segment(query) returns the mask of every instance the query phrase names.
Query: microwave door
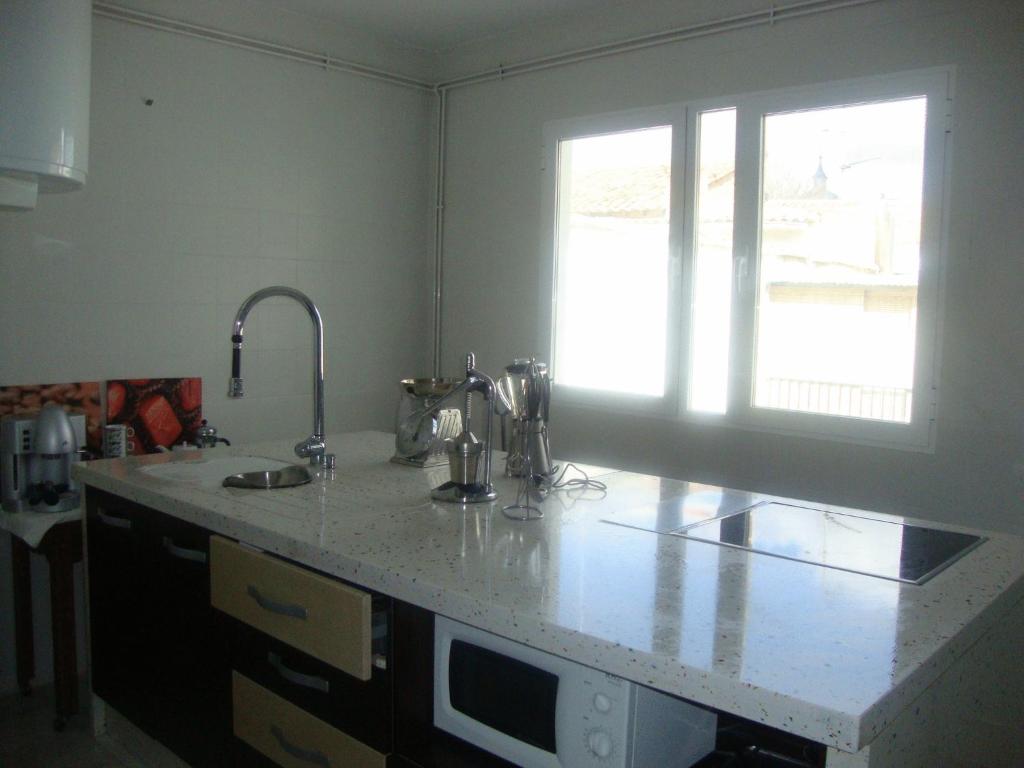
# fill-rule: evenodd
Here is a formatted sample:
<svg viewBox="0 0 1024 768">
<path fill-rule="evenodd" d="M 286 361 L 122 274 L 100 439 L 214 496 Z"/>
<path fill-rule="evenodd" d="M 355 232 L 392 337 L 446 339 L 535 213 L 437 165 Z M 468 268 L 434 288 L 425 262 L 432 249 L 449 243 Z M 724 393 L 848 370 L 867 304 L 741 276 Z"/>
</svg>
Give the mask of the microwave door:
<svg viewBox="0 0 1024 768">
<path fill-rule="evenodd" d="M 458 624 L 455 632 L 435 631 L 435 651 L 434 720 L 435 726 L 487 751 L 528 768 L 566 768 L 558 758 L 557 713 L 559 702 L 559 677 L 556 673 L 502 652 L 505 640 Z"/>
</svg>

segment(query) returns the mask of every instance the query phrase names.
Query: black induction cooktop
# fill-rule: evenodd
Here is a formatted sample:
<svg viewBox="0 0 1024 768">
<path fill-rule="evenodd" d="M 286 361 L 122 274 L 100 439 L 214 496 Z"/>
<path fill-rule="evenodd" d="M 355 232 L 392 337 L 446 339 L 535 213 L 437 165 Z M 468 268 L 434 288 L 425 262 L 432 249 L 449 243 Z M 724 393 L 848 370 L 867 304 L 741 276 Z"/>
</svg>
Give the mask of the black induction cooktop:
<svg viewBox="0 0 1024 768">
<path fill-rule="evenodd" d="M 914 584 L 922 584 L 980 545 L 986 539 L 981 536 L 826 510 L 774 502 L 762 502 L 742 510 L 672 530 L 661 532 L 783 558 Z"/>
<path fill-rule="evenodd" d="M 923 584 L 983 543 L 986 537 L 907 523 L 900 518 L 880 519 L 864 515 L 772 501 L 753 504 L 749 494 L 697 486 L 697 490 L 647 505 L 622 510 L 604 521 L 611 524 L 696 540 L 839 570 L 912 584 Z"/>
</svg>

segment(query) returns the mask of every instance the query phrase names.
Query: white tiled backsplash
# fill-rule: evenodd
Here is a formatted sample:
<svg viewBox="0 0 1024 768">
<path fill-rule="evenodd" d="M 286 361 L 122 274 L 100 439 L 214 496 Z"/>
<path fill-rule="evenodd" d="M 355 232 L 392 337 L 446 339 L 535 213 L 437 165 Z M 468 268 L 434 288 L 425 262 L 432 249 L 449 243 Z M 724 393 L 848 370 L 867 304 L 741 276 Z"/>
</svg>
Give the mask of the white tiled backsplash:
<svg viewBox="0 0 1024 768">
<path fill-rule="evenodd" d="M 312 327 L 303 310 L 277 298 L 255 309 L 247 326 L 243 373 L 248 387 L 245 400 L 227 400 L 231 322 L 238 305 L 252 291 L 271 284 L 291 285 L 309 294 L 322 310 L 325 325 L 327 430 L 389 426 L 398 378 L 428 374 L 430 298 L 428 140 L 431 95 L 200 41 L 95 18 L 94 31 L 90 175 L 84 192 L 43 196 L 34 213 L 0 213 L 0 384 L 57 380 L 201 375 L 206 416 L 229 438 L 242 440 L 301 434 L 311 425 Z"/>
</svg>

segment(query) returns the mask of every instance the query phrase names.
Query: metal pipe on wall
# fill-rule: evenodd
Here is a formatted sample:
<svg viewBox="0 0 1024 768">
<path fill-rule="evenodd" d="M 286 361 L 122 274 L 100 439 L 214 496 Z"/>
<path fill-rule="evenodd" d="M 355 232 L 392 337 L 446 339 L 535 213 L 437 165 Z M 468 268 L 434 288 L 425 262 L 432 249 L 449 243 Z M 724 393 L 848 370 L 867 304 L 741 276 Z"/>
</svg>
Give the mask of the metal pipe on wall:
<svg viewBox="0 0 1024 768">
<path fill-rule="evenodd" d="M 248 37 L 204 26 L 169 18 L 103 2 L 93 2 L 93 15 L 136 25 L 219 43 L 225 45 L 312 65 L 322 69 L 334 70 L 389 83 L 421 90 L 434 90 L 434 86 L 414 78 L 350 61 L 324 53 L 310 51 Z"/>
<path fill-rule="evenodd" d="M 436 88 L 449 89 L 502 79 L 629 52 L 742 29 L 774 24 L 779 22 L 846 8 L 877 3 L 884 0 L 803 0 L 803 1 L 780 6 L 772 4 L 768 9 L 740 14 L 609 43 L 586 47 L 572 51 L 501 66 L 470 75 L 463 76 L 438 84 Z"/>
<path fill-rule="evenodd" d="M 441 378 L 440 372 L 442 351 L 443 267 L 443 253 L 445 182 L 446 121 L 447 89 L 437 88 L 438 104 L 436 160 L 435 216 L 434 221 L 434 266 L 435 270 L 433 292 L 433 350 L 432 369 L 434 378 Z"/>
</svg>

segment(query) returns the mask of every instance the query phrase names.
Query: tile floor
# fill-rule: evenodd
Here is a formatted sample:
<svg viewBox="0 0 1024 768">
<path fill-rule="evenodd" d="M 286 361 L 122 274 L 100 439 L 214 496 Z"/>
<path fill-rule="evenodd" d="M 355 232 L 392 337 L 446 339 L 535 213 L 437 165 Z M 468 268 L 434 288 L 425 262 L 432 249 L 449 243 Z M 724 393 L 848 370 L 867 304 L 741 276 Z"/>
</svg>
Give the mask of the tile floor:
<svg viewBox="0 0 1024 768">
<path fill-rule="evenodd" d="M 17 695 L 0 698 L 0 768 L 143 768 L 140 764 L 116 746 L 101 738 L 97 740 L 92 733 L 92 719 L 88 709 L 89 698 L 87 688 L 81 691 L 82 712 L 70 719 L 62 733 L 53 729 L 54 705 L 52 688 L 35 689 L 28 698 Z"/>
</svg>

